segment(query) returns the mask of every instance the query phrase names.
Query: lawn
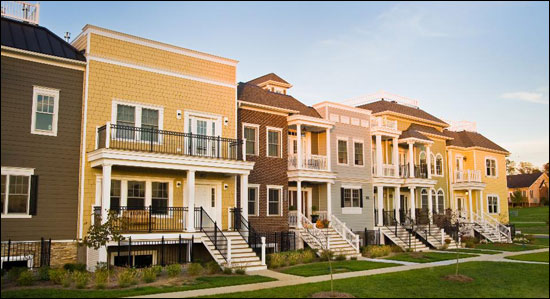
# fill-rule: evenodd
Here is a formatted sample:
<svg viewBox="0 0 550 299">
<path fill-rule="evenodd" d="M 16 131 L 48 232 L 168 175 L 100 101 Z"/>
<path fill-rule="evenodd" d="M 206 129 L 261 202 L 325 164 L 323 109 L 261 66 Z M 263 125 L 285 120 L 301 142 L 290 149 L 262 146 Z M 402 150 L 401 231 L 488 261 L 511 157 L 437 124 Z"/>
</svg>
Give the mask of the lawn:
<svg viewBox="0 0 550 299">
<path fill-rule="evenodd" d="M 538 249 L 542 248 L 542 246 L 530 245 L 512 244 L 506 243 L 488 243 L 486 244 L 478 244 L 474 247 L 477 249 L 486 249 L 502 251 L 511 251 L 513 252 L 531 250 Z"/>
<path fill-rule="evenodd" d="M 502 252 L 485 250 L 475 249 L 470 249 L 462 248 L 460 249 L 449 249 L 446 251 L 457 252 L 467 253 L 474 254 L 487 254 L 492 255 L 501 253 Z"/>
<path fill-rule="evenodd" d="M 549 233 L 549 226 L 545 223 L 514 223 L 515 225 L 516 231 L 520 231 L 523 234 L 543 234 L 548 235 Z"/>
<path fill-rule="evenodd" d="M 444 276 L 454 273 L 455 265 L 367 276 L 336 280 L 334 284 L 335 291 L 349 293 L 358 298 L 365 298 L 388 297 L 399 298 L 403 297 L 416 298 L 432 297 L 436 298 L 449 297 L 459 298 L 478 297 L 489 297 L 493 298 L 504 297 L 514 298 L 521 297 L 549 298 L 549 267 L 545 265 L 489 262 L 469 262 L 460 265 L 460 273 L 473 278 L 474 282 L 456 282 L 444 280 Z M 330 281 L 306 284 L 240 293 L 218 295 L 221 298 L 307 298 L 316 293 L 330 290 Z"/>
<path fill-rule="evenodd" d="M 409 262 L 420 263 L 427 263 L 447 260 L 456 259 L 457 254 L 453 253 L 426 252 L 404 252 L 384 259 Z M 466 254 L 460 253 L 458 258 L 466 258 L 478 256 L 473 254 Z"/>
<path fill-rule="evenodd" d="M 358 271 L 382 268 L 397 266 L 400 264 L 385 263 L 366 261 L 338 261 L 332 262 L 333 274 L 340 273 Z M 328 262 L 317 262 L 319 263 L 306 264 L 290 267 L 279 271 L 288 274 L 308 277 L 310 276 L 314 276 L 330 274 Z"/>
<path fill-rule="evenodd" d="M 547 251 L 548 252 L 543 252 L 527 254 L 505 257 L 508 259 L 525 261 L 544 262 L 548 263 L 549 261 L 549 252 Z"/>
<path fill-rule="evenodd" d="M 175 286 L 155 287 L 149 286 L 124 289 L 88 290 L 73 290 L 58 288 L 37 288 L 29 287 L 22 289 L 2 291 L 1 298 L 103 298 L 124 297 L 163 293 L 220 287 L 234 285 L 242 285 L 246 284 L 272 281 L 275 279 L 256 275 L 236 275 L 234 276 L 226 276 L 200 277 L 195 280 L 194 284 Z"/>
<path fill-rule="evenodd" d="M 515 208 L 510 208 L 510 223 L 515 224 L 516 230 L 518 230 L 525 234 L 549 234 L 549 226 L 547 222 L 549 218 L 549 206 L 543 207 Z M 531 223 L 533 222 L 540 222 L 538 223 Z"/>
<path fill-rule="evenodd" d="M 545 246 L 545 247 L 549 247 L 549 241 L 550 239 L 548 238 L 536 238 L 534 242 L 534 245 Z"/>
</svg>

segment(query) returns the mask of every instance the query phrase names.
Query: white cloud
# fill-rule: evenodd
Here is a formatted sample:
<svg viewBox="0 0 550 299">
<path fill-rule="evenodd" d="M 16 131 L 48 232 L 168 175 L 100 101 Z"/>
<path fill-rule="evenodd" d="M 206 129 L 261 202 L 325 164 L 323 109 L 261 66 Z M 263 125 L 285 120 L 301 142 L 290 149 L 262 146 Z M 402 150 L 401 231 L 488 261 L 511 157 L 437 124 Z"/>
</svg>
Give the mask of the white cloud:
<svg viewBox="0 0 550 299">
<path fill-rule="evenodd" d="M 530 140 L 521 140 L 509 142 L 505 142 L 501 144 L 504 148 L 508 150 L 511 154 L 509 158 L 517 162 L 522 161 L 526 161 L 531 162 L 537 166 L 539 166 L 544 163 L 548 162 L 549 150 L 549 139 L 547 136 L 538 139 Z"/>
<path fill-rule="evenodd" d="M 536 91 L 523 91 L 503 93 L 500 97 L 505 99 L 509 99 L 541 104 L 549 105 L 548 88 L 547 86 L 536 89 Z"/>
</svg>

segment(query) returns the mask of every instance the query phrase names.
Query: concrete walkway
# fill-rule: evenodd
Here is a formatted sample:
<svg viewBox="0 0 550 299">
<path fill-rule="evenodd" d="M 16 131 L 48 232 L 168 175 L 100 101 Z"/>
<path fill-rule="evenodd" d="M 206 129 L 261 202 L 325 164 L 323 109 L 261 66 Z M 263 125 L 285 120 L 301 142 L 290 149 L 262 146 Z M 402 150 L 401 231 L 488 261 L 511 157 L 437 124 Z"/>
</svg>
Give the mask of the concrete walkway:
<svg viewBox="0 0 550 299">
<path fill-rule="evenodd" d="M 278 281 L 267 282 L 243 285 L 222 287 L 188 291 L 156 294 L 134 297 L 137 298 L 179 298 L 196 297 L 231 293 L 266 289 L 310 283 L 322 282 L 330 280 L 330 275 L 325 275 L 309 277 L 303 277 L 290 275 L 268 270 L 250 272 L 255 275 L 261 275 L 279 279 Z M 456 260 L 448 260 L 433 263 L 411 264 L 393 267 L 369 270 L 362 271 L 341 273 L 333 275 L 334 279 L 341 279 L 390 273 L 450 265 L 456 263 Z M 459 263 L 479 261 L 500 262 L 523 262 L 521 261 L 509 260 L 504 258 L 510 256 L 542 252 L 548 251 L 548 248 L 534 250 L 515 252 L 505 252 L 500 254 L 490 255 L 482 255 L 474 257 L 460 259 Z M 535 262 L 526 262 L 530 264 Z M 379 259 L 374 261 L 380 262 Z M 547 265 L 549 263 L 541 263 Z"/>
</svg>

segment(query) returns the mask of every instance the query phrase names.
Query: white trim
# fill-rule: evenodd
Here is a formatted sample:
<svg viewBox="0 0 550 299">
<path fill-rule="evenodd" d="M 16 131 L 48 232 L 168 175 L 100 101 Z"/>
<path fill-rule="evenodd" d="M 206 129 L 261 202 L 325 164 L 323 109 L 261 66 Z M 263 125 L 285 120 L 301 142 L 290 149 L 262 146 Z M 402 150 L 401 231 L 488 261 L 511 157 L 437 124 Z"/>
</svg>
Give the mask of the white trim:
<svg viewBox="0 0 550 299">
<path fill-rule="evenodd" d="M 500 214 L 501 209 L 500 206 L 500 198 L 498 194 L 486 194 L 486 198 L 485 205 L 486 209 L 484 210 L 487 211 L 488 214 L 492 214 L 497 215 L 495 214 Z M 497 212 L 490 213 L 489 210 L 489 197 L 495 197 L 497 200 Z"/>
<path fill-rule="evenodd" d="M 266 157 L 273 158 L 282 158 L 283 148 L 283 135 L 283 128 L 281 128 L 266 126 Z M 275 131 L 279 132 L 279 151 L 277 156 L 273 156 L 269 155 L 269 132 L 271 131 Z"/>
<path fill-rule="evenodd" d="M 83 238 L 84 214 L 84 191 L 85 181 L 86 157 L 86 153 L 87 123 L 88 101 L 89 74 L 89 62 L 86 65 L 85 77 L 84 98 L 84 109 L 81 132 L 82 132 L 81 148 L 80 165 L 80 179 L 79 186 L 80 197 L 79 210 L 80 208 L 79 225 L 78 234 L 79 238 Z M 88 55 L 90 50 L 90 34 L 85 37 L 87 38 L 86 55 Z"/>
<path fill-rule="evenodd" d="M 1 218 L 32 218 L 32 215 L 29 214 L 30 208 L 30 202 L 31 180 L 31 176 L 34 175 L 34 168 L 7 167 L 1 167 L 1 175 L 6 175 L 5 189 L 5 193 L 4 208 L 3 206 L 4 213 L 1 214 Z M 27 202 L 26 209 L 27 207 L 26 213 L 8 213 L 8 205 L 9 201 L 10 189 L 10 176 L 23 176 L 28 177 Z"/>
<path fill-rule="evenodd" d="M 349 157 L 349 137 L 340 136 L 336 136 L 336 150 L 337 148 L 336 155 L 336 161 L 337 165 L 342 166 L 349 166 L 350 162 Z M 339 152 L 339 141 L 345 141 L 346 143 L 346 159 L 347 163 L 340 163 L 339 160 L 340 153 Z"/>
<path fill-rule="evenodd" d="M 352 165 L 355 167 L 365 167 L 365 143 L 363 139 L 357 139 L 353 138 L 352 142 L 353 152 L 353 161 Z M 362 145 L 362 157 L 363 163 L 361 164 L 356 164 L 355 161 L 355 153 L 356 155 L 355 148 L 355 143 L 361 143 Z"/>
<path fill-rule="evenodd" d="M 283 195 L 284 187 L 279 185 L 266 185 L 266 199 L 267 201 L 266 214 L 268 217 L 272 216 L 279 217 L 283 216 Z M 270 214 L 269 211 L 269 190 L 271 189 L 275 189 L 280 190 L 279 195 L 279 214 Z"/>
<path fill-rule="evenodd" d="M 259 200 L 260 184 L 248 184 L 248 189 L 252 189 L 250 188 L 256 189 L 255 208 L 255 210 L 253 214 L 250 214 L 250 210 L 247 212 L 249 212 L 248 216 L 259 216 Z M 248 203 L 249 202 L 245 203 L 248 204 Z M 248 193 L 247 195 L 248 198 Z M 248 190 L 246 191 L 248 192 Z M 248 199 L 249 201 L 249 198 Z"/>
<path fill-rule="evenodd" d="M 368 115 L 372 114 L 371 113 L 371 110 L 353 107 L 345 104 L 326 101 L 323 102 L 319 103 L 313 105 L 312 107 L 316 109 L 319 109 L 325 107 L 329 108 L 328 107 L 347 111 L 357 113 Z"/>
<path fill-rule="evenodd" d="M 434 165 L 433 163 L 434 168 L 434 172 L 431 176 L 442 177 L 444 176 L 444 162 L 443 155 L 438 152 L 439 153 L 435 154 L 434 161 Z M 441 159 L 441 174 L 437 174 L 437 158 L 440 157 Z M 430 154 L 434 155 L 433 153 Z"/>
<path fill-rule="evenodd" d="M 437 189 L 435 193 L 436 193 L 436 197 L 437 201 L 439 200 L 439 192 L 442 192 L 443 198 L 443 211 L 439 211 L 440 213 L 445 211 L 446 205 L 445 201 L 447 200 L 445 200 L 446 196 L 445 198 L 445 193 L 443 189 L 443 188 L 439 187 L 441 188 Z M 438 202 L 437 202 L 436 206 L 438 207 L 439 210 Z"/>
<path fill-rule="evenodd" d="M 362 212 L 363 208 L 359 207 L 343 207 L 342 210 L 342 214 L 346 214 L 357 215 L 362 214 Z"/>
<path fill-rule="evenodd" d="M 36 84 L 33 88 L 32 108 L 31 123 L 31 132 L 32 134 L 52 136 L 57 136 L 58 126 L 58 120 L 59 102 L 60 98 L 59 93 L 60 93 L 59 89 L 55 89 L 46 87 L 36 86 Z M 38 95 L 49 96 L 54 98 L 54 109 L 52 119 L 52 130 L 42 130 L 36 129 L 37 99 Z"/>
<path fill-rule="evenodd" d="M 255 153 L 254 154 L 250 154 L 246 153 L 246 155 L 254 156 L 258 156 L 260 155 L 259 150 L 259 141 L 260 129 L 260 125 L 258 124 L 244 123 L 243 121 L 242 126 L 242 139 L 246 138 L 245 137 L 244 133 L 245 129 L 245 127 L 254 128 L 256 132 L 255 135 L 255 141 L 254 139 L 255 145 L 254 149 Z"/>
<path fill-rule="evenodd" d="M 218 136 L 223 137 L 222 126 L 222 122 L 223 116 L 218 114 L 211 113 L 192 110 L 185 110 L 184 113 L 184 133 L 190 133 L 192 129 L 193 128 L 189 128 L 189 120 L 191 119 L 195 119 L 200 118 L 209 120 L 214 121 L 216 125 L 216 129 L 215 136 Z"/>
<path fill-rule="evenodd" d="M 361 185 L 342 184 L 340 189 L 344 189 L 344 196 L 345 194 L 345 190 L 351 190 L 350 207 L 342 207 L 342 213 L 345 214 L 355 214 L 357 213 L 356 209 L 361 209 L 361 213 L 362 211 L 361 202 L 364 198 L 361 198 L 362 189 L 363 189 L 362 185 Z M 353 206 L 353 190 L 359 190 L 359 206 Z M 348 213 L 344 213 L 344 209 L 348 209 Z M 345 198 L 343 199 L 339 199 L 345 203 Z M 363 205 L 365 204 L 364 202 Z"/>
<path fill-rule="evenodd" d="M 158 130 L 163 130 L 164 107 L 159 105 L 147 104 L 131 101 L 124 100 L 113 98 L 112 101 L 111 124 L 117 124 L 117 117 L 118 105 L 131 106 L 135 108 L 134 119 L 134 127 L 138 128 L 142 128 L 142 110 L 144 109 L 157 110 L 159 115 L 158 116 Z M 148 141 L 141 140 L 141 135 L 140 137 L 138 132 L 134 139 L 139 142 L 150 142 Z M 158 139 L 154 144 L 159 144 L 163 142 L 159 133 Z M 116 132 L 114 132 L 114 136 L 111 136 L 111 138 L 116 139 Z"/>
<path fill-rule="evenodd" d="M 85 71 L 86 65 L 86 61 L 73 60 L 64 58 L 30 51 L 4 46 L 2 44 L 1 48 L 2 50 L 1 55 L 7 57 L 38 63 L 76 70 Z"/>
<path fill-rule="evenodd" d="M 485 156 L 484 161 L 484 176 L 488 178 L 498 178 L 498 161 L 496 157 L 492 156 Z M 494 160 L 495 164 L 495 175 L 487 175 L 487 160 Z"/>
</svg>

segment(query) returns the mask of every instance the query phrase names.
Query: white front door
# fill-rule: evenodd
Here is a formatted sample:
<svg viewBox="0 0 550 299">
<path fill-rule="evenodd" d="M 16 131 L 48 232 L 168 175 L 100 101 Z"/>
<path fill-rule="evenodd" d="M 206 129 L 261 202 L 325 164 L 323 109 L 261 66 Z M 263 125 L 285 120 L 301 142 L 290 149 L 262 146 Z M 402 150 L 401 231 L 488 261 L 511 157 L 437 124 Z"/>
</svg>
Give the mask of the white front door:
<svg viewBox="0 0 550 299">
<path fill-rule="evenodd" d="M 195 207 L 202 207 L 212 220 L 219 222 L 220 216 L 218 211 L 221 209 L 218 206 L 218 194 L 216 185 L 212 184 L 197 184 L 195 190 Z"/>
</svg>

